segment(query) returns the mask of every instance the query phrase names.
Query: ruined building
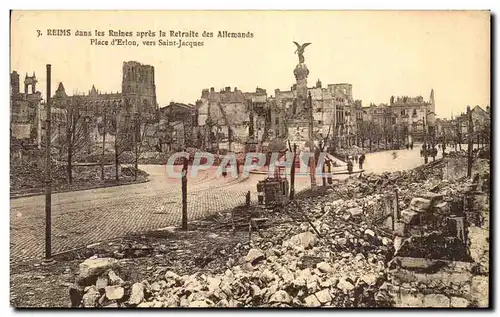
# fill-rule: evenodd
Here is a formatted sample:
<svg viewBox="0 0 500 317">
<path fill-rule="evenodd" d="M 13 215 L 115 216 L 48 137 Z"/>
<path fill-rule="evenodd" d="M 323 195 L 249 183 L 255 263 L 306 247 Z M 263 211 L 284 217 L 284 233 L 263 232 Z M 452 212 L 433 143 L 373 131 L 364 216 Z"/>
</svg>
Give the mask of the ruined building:
<svg viewBox="0 0 500 317">
<path fill-rule="evenodd" d="M 230 86 L 220 91 L 216 91 L 213 87 L 209 90 L 204 88 L 201 98 L 196 102 L 196 109 L 198 117 L 198 128 L 197 133 L 199 141 L 201 147 L 207 149 L 225 149 L 229 151 L 244 151 L 246 146 L 250 145 L 254 147 L 268 140 L 269 136 L 274 133 L 268 130 L 269 124 L 265 124 L 271 119 L 267 102 L 267 91 L 258 87 L 255 92 L 243 92 L 235 87 L 232 91 Z"/>
<path fill-rule="evenodd" d="M 106 143 L 114 143 L 114 134 L 112 122 L 130 137 L 131 126 L 136 122 L 142 129 L 146 123 L 154 124 L 159 118 L 159 110 L 156 98 L 156 89 L 154 77 L 154 66 L 144 65 L 134 61 L 123 63 L 122 74 L 122 92 L 110 93 L 101 92 L 93 86 L 86 94 L 68 95 L 62 82 L 58 83 L 52 99 L 52 139 L 56 145 L 63 142 L 70 109 L 77 110 L 79 120 L 81 119 L 86 135 L 89 153 L 93 146 L 102 141 L 102 134 L 106 131 Z M 11 75 L 11 107 L 12 119 L 11 128 L 14 138 L 27 139 L 31 134 L 31 140 L 39 145 L 42 141 L 45 132 L 46 111 L 45 105 L 41 103 L 41 93 L 36 91 L 35 86 L 37 82 L 35 76 L 25 77 L 25 93 L 19 93 L 19 75 L 14 71 Z"/>
<path fill-rule="evenodd" d="M 361 100 L 354 100 L 352 93 L 352 85 L 347 83 L 333 84 L 323 87 L 319 79 L 315 86 L 307 89 L 307 93 L 311 95 L 314 132 L 315 139 L 325 139 L 328 135 L 328 139 L 334 140 L 332 146 L 349 147 L 356 143 L 356 135 L 360 120 L 362 120 Z M 290 139 L 296 142 L 306 141 L 308 137 L 309 118 L 307 114 L 308 110 L 299 104 L 297 85 L 293 85 L 289 91 L 275 90 L 275 100 L 277 107 L 286 114 L 287 129 L 287 133 Z"/>
<path fill-rule="evenodd" d="M 34 71 L 32 76 L 26 75 L 24 81 L 24 89 L 22 93 L 20 90 L 20 75 L 15 71 L 13 71 L 10 76 L 10 90 L 11 134 L 11 138 L 17 141 L 21 141 L 25 144 L 37 144 L 37 114 L 42 100 L 41 93 L 36 89 L 37 80 Z"/>
<path fill-rule="evenodd" d="M 170 104 L 164 107 L 160 108 L 160 119 L 157 131 L 156 131 L 159 141 L 160 148 L 162 152 L 181 151 L 189 147 L 200 147 L 197 130 L 198 124 L 198 119 L 195 105 L 171 102 Z"/>
<path fill-rule="evenodd" d="M 364 121 L 371 122 L 381 128 L 390 128 L 398 133 L 398 138 L 406 142 L 414 140 L 422 141 L 424 132 L 424 121 L 428 128 L 432 129 L 435 124 L 435 111 L 434 90 L 431 90 L 429 101 L 425 101 L 422 96 L 413 97 L 403 96 L 391 96 L 388 104 L 383 104 L 377 105 L 373 104 L 363 108 Z"/>
</svg>

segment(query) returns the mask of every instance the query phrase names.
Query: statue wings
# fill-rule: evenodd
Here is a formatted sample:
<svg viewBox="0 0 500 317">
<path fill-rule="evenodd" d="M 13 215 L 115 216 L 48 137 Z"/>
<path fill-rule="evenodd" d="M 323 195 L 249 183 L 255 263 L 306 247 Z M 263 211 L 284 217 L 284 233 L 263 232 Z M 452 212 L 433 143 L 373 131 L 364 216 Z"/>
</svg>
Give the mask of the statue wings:
<svg viewBox="0 0 500 317">
<path fill-rule="evenodd" d="M 296 52 L 299 51 L 299 52 L 303 52 L 305 48 L 306 47 L 312 43 L 305 43 L 301 45 L 294 41 L 293 43 L 297 46 L 297 48 Z"/>
</svg>

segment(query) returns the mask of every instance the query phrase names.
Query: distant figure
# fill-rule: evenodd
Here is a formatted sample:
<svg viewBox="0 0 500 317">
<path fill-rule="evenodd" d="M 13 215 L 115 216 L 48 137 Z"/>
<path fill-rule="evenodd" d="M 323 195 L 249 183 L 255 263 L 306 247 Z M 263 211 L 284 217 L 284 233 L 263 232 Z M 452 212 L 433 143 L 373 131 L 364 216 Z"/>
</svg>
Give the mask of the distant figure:
<svg viewBox="0 0 500 317">
<path fill-rule="evenodd" d="M 353 168 L 353 163 L 351 159 L 349 158 L 347 162 L 347 165 L 349 174 L 352 174 Z"/>
<path fill-rule="evenodd" d="M 434 162 L 437 155 L 438 150 L 434 147 L 433 149 L 432 147 L 432 154 L 433 160 Z"/>
<path fill-rule="evenodd" d="M 392 152 L 392 156 L 394 160 L 397 158 L 397 152 L 393 151 L 395 152 Z"/>
<path fill-rule="evenodd" d="M 358 155 L 354 155 L 354 162 L 356 162 L 357 164 L 358 160 Z"/>
<path fill-rule="evenodd" d="M 359 158 L 359 168 L 360 170 L 364 167 L 363 166 L 365 159 L 365 154 L 363 153 Z"/>
<path fill-rule="evenodd" d="M 226 178 L 227 176 L 227 170 L 230 165 L 229 161 L 224 168 L 223 172 L 222 173 L 223 177 Z"/>
<path fill-rule="evenodd" d="M 413 141 L 410 145 L 411 150 L 413 150 Z"/>
</svg>

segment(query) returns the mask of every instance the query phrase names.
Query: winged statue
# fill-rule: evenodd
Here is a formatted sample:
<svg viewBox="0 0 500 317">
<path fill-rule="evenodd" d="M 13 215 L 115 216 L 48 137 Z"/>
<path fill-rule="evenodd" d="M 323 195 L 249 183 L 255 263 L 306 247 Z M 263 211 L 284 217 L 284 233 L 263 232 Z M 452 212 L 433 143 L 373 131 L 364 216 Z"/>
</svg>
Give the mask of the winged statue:
<svg viewBox="0 0 500 317">
<path fill-rule="evenodd" d="M 295 53 L 297 53 L 299 57 L 299 63 L 304 63 L 304 59 L 305 61 L 303 54 L 306 47 L 312 43 L 305 43 L 301 45 L 294 41 L 293 43 L 297 46 Z"/>
</svg>

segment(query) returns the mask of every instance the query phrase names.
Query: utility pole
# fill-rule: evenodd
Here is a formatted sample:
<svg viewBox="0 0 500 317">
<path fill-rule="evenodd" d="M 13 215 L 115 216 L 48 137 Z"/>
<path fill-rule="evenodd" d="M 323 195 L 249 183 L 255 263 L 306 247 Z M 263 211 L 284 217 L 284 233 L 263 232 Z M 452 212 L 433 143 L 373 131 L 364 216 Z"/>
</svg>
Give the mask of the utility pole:
<svg viewBox="0 0 500 317">
<path fill-rule="evenodd" d="M 468 107 L 467 105 L 468 128 L 468 157 L 467 172 L 467 176 L 469 179 L 472 175 L 472 161 L 473 157 L 472 153 L 473 147 L 473 137 L 472 132 L 473 130 L 472 113 L 469 105 Z"/>
<path fill-rule="evenodd" d="M 51 170 L 51 64 L 46 64 L 47 82 L 46 110 L 46 156 L 45 177 L 46 185 L 45 192 L 46 198 L 45 205 L 46 219 L 45 242 L 45 258 L 43 263 L 50 264 L 54 262 L 51 255 L 51 177 L 52 179 Z"/>
<path fill-rule="evenodd" d="M 314 135 L 313 131 L 314 125 L 313 120 L 313 116 L 312 97 L 310 92 L 309 92 L 307 101 L 309 108 L 309 135 L 310 151 L 314 154 L 311 156 L 310 165 L 311 187 L 311 188 L 315 188 L 316 186 L 315 171 L 316 164 L 315 160 L 314 141 Z"/>
</svg>

